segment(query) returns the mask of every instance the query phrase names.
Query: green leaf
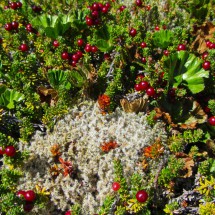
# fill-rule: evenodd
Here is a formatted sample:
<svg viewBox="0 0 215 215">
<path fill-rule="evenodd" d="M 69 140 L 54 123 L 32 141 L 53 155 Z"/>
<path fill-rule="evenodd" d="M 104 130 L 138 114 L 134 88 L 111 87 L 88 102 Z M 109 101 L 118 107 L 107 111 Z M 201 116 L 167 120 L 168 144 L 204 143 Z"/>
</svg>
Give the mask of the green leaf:
<svg viewBox="0 0 215 215">
<path fill-rule="evenodd" d="M 96 45 L 99 49 L 100 51 L 105 52 L 109 52 L 114 48 L 110 40 L 107 41 L 102 39 L 98 39 L 96 43 Z"/>
<path fill-rule="evenodd" d="M 153 41 L 154 45 L 163 49 L 166 49 L 172 42 L 173 36 L 174 36 L 172 31 L 170 30 L 162 30 L 155 32 L 153 36 Z"/>
<path fill-rule="evenodd" d="M 77 87 L 82 87 L 83 86 L 85 82 L 85 78 L 77 71 L 73 70 L 70 74 L 70 77 L 72 81 L 72 84 Z"/>
<path fill-rule="evenodd" d="M 202 69 L 202 60 L 201 60 L 193 54 L 191 54 L 185 51 L 181 51 L 176 53 L 175 53 L 168 58 L 164 63 L 164 66 L 167 68 L 168 74 L 169 87 L 177 87 L 181 84 L 187 86 L 190 91 L 194 94 L 198 93 L 204 90 L 205 86 L 204 83 L 204 78 L 208 78 L 209 76 L 209 72 Z"/>
<path fill-rule="evenodd" d="M 14 102 L 19 102 L 23 100 L 24 99 L 24 95 L 14 90 L 8 89 L 6 89 L 2 94 L 0 91 L 0 106 L 7 107 L 9 109 L 13 109 L 15 106 Z"/>
<path fill-rule="evenodd" d="M 62 86 L 66 89 L 70 89 L 71 88 L 71 84 L 70 83 L 67 79 L 67 73 L 65 71 L 59 70 L 49 70 L 48 74 L 48 78 L 50 83 L 53 88 L 58 89 L 59 89 L 60 86 Z"/>
</svg>

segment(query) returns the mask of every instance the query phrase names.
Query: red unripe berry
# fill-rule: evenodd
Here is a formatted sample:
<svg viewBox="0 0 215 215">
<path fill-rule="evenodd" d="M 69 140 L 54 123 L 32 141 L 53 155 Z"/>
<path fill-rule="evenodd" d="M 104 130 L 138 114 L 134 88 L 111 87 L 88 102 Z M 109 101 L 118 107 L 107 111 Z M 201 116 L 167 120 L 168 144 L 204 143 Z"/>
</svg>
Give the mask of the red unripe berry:
<svg viewBox="0 0 215 215">
<path fill-rule="evenodd" d="M 1 147 L 0 148 L 0 155 L 1 155 L 5 154 L 5 150 Z"/>
<path fill-rule="evenodd" d="M 34 191 L 33 190 L 29 190 L 25 192 L 24 196 L 25 200 L 31 202 L 35 200 L 36 199 L 36 195 Z"/>
<path fill-rule="evenodd" d="M 131 28 L 130 33 L 129 31 L 130 36 L 135 37 L 137 33 L 137 30 L 133 28 Z"/>
<path fill-rule="evenodd" d="M 142 203 L 146 201 L 147 201 L 148 197 L 148 195 L 146 191 L 145 190 L 141 190 L 136 193 L 136 197 L 137 201 Z"/>
<path fill-rule="evenodd" d="M 211 126 L 215 126 L 215 116 L 211 116 L 208 120 L 208 122 Z"/>
<path fill-rule="evenodd" d="M 155 95 L 155 91 L 153 87 L 149 87 L 146 91 L 147 95 L 150 96 L 154 96 Z"/>
<path fill-rule="evenodd" d="M 114 191 L 118 191 L 120 188 L 120 183 L 118 182 L 113 182 L 112 187 L 112 188 Z"/>
<path fill-rule="evenodd" d="M 141 42 L 140 46 L 142 47 L 140 48 L 144 48 L 148 46 L 147 45 L 145 42 Z"/>
<path fill-rule="evenodd" d="M 29 50 L 27 49 L 29 49 L 27 44 L 21 44 L 19 48 L 22 52 L 25 52 Z"/>
<path fill-rule="evenodd" d="M 18 29 L 19 23 L 15 21 L 14 20 L 11 24 L 13 29 L 15 30 Z"/>
<path fill-rule="evenodd" d="M 6 29 L 4 30 L 11 31 L 13 28 L 11 23 L 6 23 L 4 27 Z"/>
<path fill-rule="evenodd" d="M 10 8 L 14 10 L 18 8 L 17 5 L 17 3 L 15 2 L 11 2 L 10 4 Z"/>
<path fill-rule="evenodd" d="M 56 40 L 53 41 L 53 46 L 57 48 L 57 46 L 58 48 L 60 44 L 59 43 L 59 42 Z"/>
<path fill-rule="evenodd" d="M 92 46 L 91 48 L 91 52 L 96 53 L 98 50 L 99 49 L 95 46 Z"/>
<path fill-rule="evenodd" d="M 184 44 L 179 44 L 177 48 L 177 52 L 178 51 L 186 50 L 186 45 Z"/>
<path fill-rule="evenodd" d="M 146 81 L 142 81 L 139 83 L 141 90 L 147 90 L 148 86 L 149 88 L 149 83 Z"/>
<path fill-rule="evenodd" d="M 34 205 L 34 203 L 32 202 L 26 201 L 24 205 L 23 206 L 24 211 L 29 212 L 33 209 Z"/>
<path fill-rule="evenodd" d="M 5 149 L 5 154 L 10 157 L 14 157 L 16 153 L 16 150 L 14 146 L 7 146 Z"/>
<path fill-rule="evenodd" d="M 69 53 L 65 51 L 61 54 L 61 58 L 64 60 L 68 60 L 69 58 Z"/>
<path fill-rule="evenodd" d="M 202 65 L 202 68 L 205 70 L 209 70 L 210 68 L 210 61 L 204 61 Z"/>
<path fill-rule="evenodd" d="M 77 45 L 80 47 L 84 45 L 84 40 L 82 39 L 78 39 L 77 41 Z"/>
</svg>

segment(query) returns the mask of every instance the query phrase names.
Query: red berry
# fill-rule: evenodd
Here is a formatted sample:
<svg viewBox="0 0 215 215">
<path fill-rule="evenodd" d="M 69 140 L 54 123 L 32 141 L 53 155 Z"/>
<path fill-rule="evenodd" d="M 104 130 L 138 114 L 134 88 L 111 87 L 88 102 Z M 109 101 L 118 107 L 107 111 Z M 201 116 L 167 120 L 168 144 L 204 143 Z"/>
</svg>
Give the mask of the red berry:
<svg viewBox="0 0 215 215">
<path fill-rule="evenodd" d="M 76 61 L 76 63 L 79 59 L 79 56 L 77 54 L 73 54 L 72 56 L 72 60 Z"/>
<path fill-rule="evenodd" d="M 209 49 L 215 49 L 215 43 L 211 43 L 209 46 Z"/>
<path fill-rule="evenodd" d="M 110 58 L 110 54 L 106 53 L 104 55 L 104 60 L 109 60 Z"/>
<path fill-rule="evenodd" d="M 11 23 L 6 23 L 4 27 L 6 29 L 4 30 L 11 31 L 13 28 Z"/>
<path fill-rule="evenodd" d="M 208 120 L 208 122 L 211 126 L 215 126 L 215 116 L 211 116 Z"/>
<path fill-rule="evenodd" d="M 16 195 L 20 198 L 21 196 L 25 197 L 24 196 L 26 192 L 22 190 L 18 190 L 20 191 L 17 191 Z"/>
<path fill-rule="evenodd" d="M 202 55 L 202 59 L 205 60 L 208 56 L 209 54 L 206 50 Z"/>
<path fill-rule="evenodd" d="M 83 54 L 80 50 L 75 53 L 78 55 L 79 59 L 83 57 Z"/>
<path fill-rule="evenodd" d="M 206 42 L 206 46 L 209 48 L 211 44 L 211 43 L 208 39 Z"/>
<path fill-rule="evenodd" d="M 32 32 L 33 30 L 33 28 L 31 24 L 27 24 L 26 26 L 26 30 L 29 32 Z"/>
<path fill-rule="evenodd" d="M 142 81 L 139 83 L 141 90 L 145 90 L 149 87 L 149 83 L 146 81 Z"/>
<path fill-rule="evenodd" d="M 151 6 L 150 5 L 146 5 L 146 9 L 148 12 L 151 8 Z"/>
<path fill-rule="evenodd" d="M 11 2 L 10 4 L 10 8 L 14 10 L 18 8 L 17 5 L 17 3 L 15 2 Z"/>
<path fill-rule="evenodd" d="M 91 18 L 86 18 L 86 23 L 88 26 L 92 26 L 93 24 L 93 19 Z"/>
<path fill-rule="evenodd" d="M 92 9 L 96 11 L 100 10 L 99 9 L 99 4 L 95 2 L 92 4 Z"/>
<path fill-rule="evenodd" d="M 101 11 L 102 13 L 106 14 L 108 12 L 109 8 L 105 6 L 104 6 Z"/>
<path fill-rule="evenodd" d="M 43 9 L 39 6 L 33 5 L 32 8 L 33 11 L 37 13 L 41 12 L 42 10 Z"/>
<path fill-rule="evenodd" d="M 159 31 L 160 30 L 159 26 L 156 26 L 155 29 L 155 31 Z"/>
<path fill-rule="evenodd" d="M 135 84 L 135 86 L 134 87 L 136 91 L 141 91 L 141 88 L 140 84 Z"/>
<path fill-rule="evenodd" d="M 11 24 L 13 29 L 15 30 L 18 29 L 19 23 L 15 21 L 14 20 Z"/>
<path fill-rule="evenodd" d="M 11 157 L 15 156 L 16 152 L 16 150 L 14 146 L 7 146 L 5 149 L 5 154 L 10 157 Z"/>
<path fill-rule="evenodd" d="M 79 39 L 77 40 L 77 44 L 79 47 L 83 46 L 84 42 L 84 40 L 83 39 Z"/>
<path fill-rule="evenodd" d="M 64 60 L 68 60 L 69 59 L 69 55 L 68 52 L 64 51 L 66 52 L 64 52 L 61 54 L 61 58 Z"/>
<path fill-rule="evenodd" d="M 23 206 L 24 211 L 29 212 L 33 209 L 34 205 L 34 203 L 30 201 L 31 202 L 28 201 L 27 200 Z"/>
<path fill-rule="evenodd" d="M 17 6 L 17 8 L 21 8 L 22 7 L 22 3 L 20 2 L 16 2 Z"/>
<path fill-rule="evenodd" d="M 136 193 L 136 197 L 137 201 L 142 203 L 146 201 L 148 199 L 148 195 L 146 191 L 145 190 L 141 190 Z"/>
<path fill-rule="evenodd" d="M 169 51 L 168 50 L 164 50 L 163 53 L 165 56 L 169 56 Z"/>
<path fill-rule="evenodd" d="M 135 37 L 137 33 L 137 30 L 133 28 L 131 28 L 130 33 L 129 31 L 130 36 Z"/>
<path fill-rule="evenodd" d="M 111 6 L 112 5 L 108 2 L 106 2 L 104 6 L 108 8 L 108 10 Z"/>
<path fill-rule="evenodd" d="M 210 61 L 204 61 L 202 65 L 202 68 L 205 70 L 209 70 L 210 68 Z"/>
<path fill-rule="evenodd" d="M 5 154 L 5 150 L 1 147 L 0 148 L 0 155 L 1 155 Z"/>
<path fill-rule="evenodd" d="M 147 61 L 145 57 L 142 57 L 141 60 L 143 64 L 144 62 L 144 65 Z"/>
<path fill-rule="evenodd" d="M 68 211 L 64 214 L 67 215 L 71 215 L 71 211 Z"/>
<path fill-rule="evenodd" d="M 91 52 L 92 50 L 92 48 L 90 44 L 88 44 L 86 45 L 84 50 L 87 52 Z"/>
<path fill-rule="evenodd" d="M 28 47 L 27 44 L 21 44 L 19 48 L 22 52 L 24 52 L 28 51 Z"/>
<path fill-rule="evenodd" d="M 136 0 L 135 3 L 136 5 L 140 7 L 141 5 L 142 7 L 142 1 L 140 0 Z"/>
<path fill-rule="evenodd" d="M 99 10 L 103 10 L 102 9 L 104 6 L 100 1 L 98 4 Z"/>
<path fill-rule="evenodd" d="M 60 44 L 59 43 L 59 42 L 56 40 L 53 41 L 53 46 L 57 48 L 57 46 L 58 48 Z"/>
<path fill-rule="evenodd" d="M 147 95 L 150 96 L 154 96 L 155 95 L 155 91 L 153 87 L 149 87 L 146 91 Z"/>
<path fill-rule="evenodd" d="M 97 18 L 99 16 L 99 12 L 96 10 L 91 13 L 92 17 Z"/>
<path fill-rule="evenodd" d="M 72 65 L 74 67 L 76 67 L 77 61 L 74 61 L 74 60 L 69 64 Z"/>
<path fill-rule="evenodd" d="M 92 52 L 95 53 L 99 50 L 98 49 L 96 46 L 92 46 L 91 49 Z"/>
<path fill-rule="evenodd" d="M 118 182 L 113 182 L 112 187 L 112 188 L 114 191 L 118 191 L 120 188 L 120 183 Z"/>
<path fill-rule="evenodd" d="M 178 51 L 186 50 L 186 48 L 185 44 L 179 44 L 177 48 Z"/>
<path fill-rule="evenodd" d="M 147 47 L 147 44 L 144 42 L 143 41 L 140 45 L 142 49 L 143 48 Z"/>
<path fill-rule="evenodd" d="M 142 80 L 145 76 L 141 74 L 137 76 L 136 79 L 138 81 L 142 81 Z"/>
<path fill-rule="evenodd" d="M 127 6 L 123 5 L 119 7 L 119 11 L 122 12 L 126 7 Z"/>
<path fill-rule="evenodd" d="M 35 200 L 36 199 L 36 195 L 34 191 L 33 190 L 29 190 L 25 192 L 24 197 L 26 201 L 30 201 L 31 202 Z"/>
</svg>

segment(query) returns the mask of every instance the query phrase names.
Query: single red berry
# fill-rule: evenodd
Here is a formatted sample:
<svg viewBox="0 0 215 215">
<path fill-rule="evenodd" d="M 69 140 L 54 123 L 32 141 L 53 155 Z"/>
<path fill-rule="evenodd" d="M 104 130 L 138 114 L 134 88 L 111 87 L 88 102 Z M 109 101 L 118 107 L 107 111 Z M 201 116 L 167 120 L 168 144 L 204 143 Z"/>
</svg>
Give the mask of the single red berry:
<svg viewBox="0 0 215 215">
<path fill-rule="evenodd" d="M 78 66 L 77 65 L 77 61 L 72 60 L 70 64 L 71 65 L 74 67 Z"/>
<path fill-rule="evenodd" d="M 209 48 L 211 44 L 211 43 L 208 39 L 206 42 L 206 46 Z"/>
<path fill-rule="evenodd" d="M 163 53 L 165 56 L 169 56 L 169 51 L 168 50 L 164 50 Z"/>
<path fill-rule="evenodd" d="M 104 60 L 109 60 L 110 58 L 110 54 L 109 53 L 105 53 L 104 56 Z"/>
<path fill-rule="evenodd" d="M 15 156 L 16 152 L 16 150 L 14 146 L 7 146 L 5 149 L 5 154 L 10 157 L 11 157 Z"/>
<path fill-rule="evenodd" d="M 27 50 L 29 49 L 27 44 L 21 44 L 19 47 L 19 49 L 23 52 L 29 51 Z"/>
<path fill-rule="evenodd" d="M 123 5 L 119 7 L 119 11 L 122 12 L 126 7 L 127 6 Z"/>
<path fill-rule="evenodd" d="M 24 196 L 26 192 L 27 191 L 21 190 L 19 190 L 19 192 L 18 190 L 16 194 L 19 198 L 23 196 L 24 198 Z"/>
<path fill-rule="evenodd" d="M 111 6 L 112 5 L 108 2 L 106 2 L 104 6 L 108 8 L 108 10 Z"/>
<path fill-rule="evenodd" d="M 6 23 L 4 27 L 6 29 L 4 30 L 11 31 L 13 28 L 11 23 Z"/>
<path fill-rule="evenodd" d="M 141 5 L 142 7 L 142 1 L 140 0 L 136 0 L 135 3 L 136 5 L 140 7 Z"/>
<path fill-rule="evenodd" d="M 179 44 L 177 48 L 177 52 L 178 51 L 186 50 L 186 45 L 184 44 Z"/>
<path fill-rule="evenodd" d="M 144 48 L 148 46 L 147 45 L 145 42 L 141 42 L 140 46 L 142 47 L 140 48 Z"/>
<path fill-rule="evenodd" d="M 163 30 L 166 30 L 168 28 L 166 27 L 168 26 L 164 25 L 162 26 Z"/>
<path fill-rule="evenodd" d="M 29 212 L 33 209 L 34 205 L 34 203 L 30 201 L 31 202 L 27 201 L 26 201 L 23 206 L 24 211 Z"/>
<path fill-rule="evenodd" d="M 18 29 L 19 23 L 15 21 L 14 20 L 11 24 L 13 29 L 15 30 Z"/>
<path fill-rule="evenodd" d="M 17 5 L 17 3 L 15 2 L 11 2 L 10 4 L 10 8 L 14 10 L 18 8 Z"/>
<path fill-rule="evenodd" d="M 84 45 L 84 40 L 80 38 L 80 39 L 77 40 L 77 45 L 80 47 Z"/>
<path fill-rule="evenodd" d="M 94 23 L 93 24 L 93 19 L 91 18 L 86 18 L 86 23 L 88 26 L 92 26 Z"/>
<path fill-rule="evenodd" d="M 130 33 L 129 31 L 130 36 L 135 37 L 137 33 L 137 30 L 133 28 L 131 28 Z"/>
<path fill-rule="evenodd" d="M 215 49 L 215 43 L 211 43 L 209 47 L 209 49 Z"/>
<path fill-rule="evenodd" d="M 136 193 L 136 197 L 137 201 L 142 203 L 146 201 L 147 201 L 148 197 L 148 195 L 146 191 L 145 190 L 141 190 Z"/>
<path fill-rule="evenodd" d="M 92 4 L 92 8 L 94 11 L 98 11 L 99 9 L 99 4 L 95 2 Z"/>
<path fill-rule="evenodd" d="M 42 11 L 42 8 L 39 6 L 34 5 L 33 4 L 32 9 L 35 13 L 38 13 Z"/>
<path fill-rule="evenodd" d="M 109 7 L 104 6 L 101 11 L 101 12 L 105 14 L 108 13 Z"/>
<path fill-rule="evenodd" d="M 73 54 L 72 56 L 72 60 L 76 61 L 76 63 L 79 59 L 79 56 L 77 54 Z"/>
<path fill-rule="evenodd" d="M 93 10 L 95 11 L 91 11 L 93 12 L 91 13 L 92 17 L 97 18 L 99 16 L 99 12 L 97 10 Z"/>
<path fill-rule="evenodd" d="M 210 61 L 204 61 L 202 65 L 202 68 L 205 70 L 209 70 L 210 68 Z"/>
<path fill-rule="evenodd" d="M 17 3 L 16 1 L 17 7 L 17 8 L 21 8 L 22 7 L 22 3 L 18 1 Z"/>
<path fill-rule="evenodd" d="M 139 83 L 141 90 L 147 90 L 148 86 L 149 88 L 149 83 L 146 81 L 142 81 Z"/>
<path fill-rule="evenodd" d="M 112 187 L 112 188 L 114 191 L 118 191 L 120 188 L 120 183 L 118 182 L 113 182 Z"/>
<path fill-rule="evenodd" d="M 209 54 L 206 50 L 202 55 L 202 59 L 205 60 L 208 56 Z"/>
<path fill-rule="evenodd" d="M 160 30 L 159 26 L 155 26 L 154 30 L 155 28 L 155 31 L 159 31 Z"/>
<path fill-rule="evenodd" d="M 141 60 L 143 64 L 144 62 L 144 65 L 147 61 L 145 57 L 142 57 Z"/>
<path fill-rule="evenodd" d="M 204 109 L 204 110 L 206 113 L 210 113 L 211 110 L 207 105 Z"/>
<path fill-rule="evenodd" d="M 215 126 L 215 116 L 211 116 L 208 120 L 208 122 L 211 126 Z"/>
<path fill-rule="evenodd" d="M 69 58 L 69 53 L 65 51 L 61 54 L 61 58 L 64 60 L 68 60 Z"/>
<path fill-rule="evenodd" d="M 4 6 L 4 10 L 6 10 L 10 8 L 9 6 Z"/>
<path fill-rule="evenodd" d="M 146 91 L 147 95 L 150 96 L 154 96 L 155 95 L 155 91 L 153 87 L 149 87 Z"/>
<path fill-rule="evenodd" d="M 151 6 L 150 5 L 146 5 L 146 10 L 149 11 L 151 10 Z"/>
<path fill-rule="evenodd" d="M 134 87 L 136 91 L 141 91 L 141 88 L 140 84 L 135 84 L 135 86 Z"/>
<path fill-rule="evenodd" d="M 101 9 L 105 6 L 100 2 L 98 2 L 98 3 L 99 10 L 103 10 Z"/>
<path fill-rule="evenodd" d="M 0 155 L 1 155 L 5 154 L 5 150 L 1 147 L 0 148 Z"/>
<path fill-rule="evenodd" d="M 68 211 L 66 211 L 65 215 L 72 215 L 70 210 Z"/>
<path fill-rule="evenodd" d="M 98 49 L 96 46 L 92 46 L 91 49 L 92 52 L 95 53 L 99 50 Z"/>
<path fill-rule="evenodd" d="M 83 49 L 87 52 L 91 52 L 92 50 L 92 46 L 90 44 L 86 44 L 85 49 Z"/>
<path fill-rule="evenodd" d="M 82 50 L 81 52 L 80 50 L 75 53 L 78 55 L 79 59 L 83 57 L 83 55 Z"/>
<path fill-rule="evenodd" d="M 26 30 L 29 32 L 33 32 L 33 28 L 31 24 L 27 24 L 26 26 Z"/>
<path fill-rule="evenodd" d="M 56 40 L 53 41 L 53 46 L 57 48 L 57 46 L 58 48 L 60 44 L 59 43 L 59 42 Z"/>
<path fill-rule="evenodd" d="M 34 191 L 33 190 L 29 190 L 25 192 L 24 197 L 26 201 L 30 201 L 31 202 L 35 200 L 36 199 L 36 195 Z"/>
</svg>

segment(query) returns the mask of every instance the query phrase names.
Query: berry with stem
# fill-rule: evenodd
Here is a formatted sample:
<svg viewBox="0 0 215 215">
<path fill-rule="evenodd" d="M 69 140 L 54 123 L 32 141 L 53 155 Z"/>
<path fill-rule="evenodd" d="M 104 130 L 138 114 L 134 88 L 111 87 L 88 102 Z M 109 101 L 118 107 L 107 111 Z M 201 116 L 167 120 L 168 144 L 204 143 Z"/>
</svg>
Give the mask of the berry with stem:
<svg viewBox="0 0 215 215">
<path fill-rule="evenodd" d="M 147 201 L 148 197 L 148 193 L 144 190 L 139 190 L 136 194 L 136 198 L 138 202 L 142 203 L 146 201 Z"/>
</svg>

